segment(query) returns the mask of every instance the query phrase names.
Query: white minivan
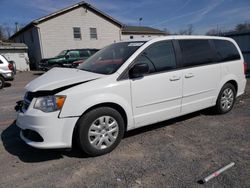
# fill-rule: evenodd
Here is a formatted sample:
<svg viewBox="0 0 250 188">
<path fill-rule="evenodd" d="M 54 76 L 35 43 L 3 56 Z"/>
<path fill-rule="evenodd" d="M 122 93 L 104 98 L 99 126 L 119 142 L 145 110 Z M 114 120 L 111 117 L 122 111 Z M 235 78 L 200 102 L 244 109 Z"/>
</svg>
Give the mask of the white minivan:
<svg viewBox="0 0 250 188">
<path fill-rule="evenodd" d="M 235 41 L 229 38 L 201 36 L 165 36 L 146 41 L 134 41 L 114 43 L 102 49 L 82 64 L 77 69 L 61 68 L 54 68 L 31 82 L 26 87 L 26 93 L 23 101 L 17 104 L 18 115 L 16 123 L 21 129 L 21 138 L 28 144 L 37 148 L 68 148 L 72 147 L 73 140 L 76 140 L 82 150 L 93 157 L 110 152 L 118 145 L 126 131 L 172 118 L 210 107 L 214 107 L 215 112 L 222 114 L 229 112 L 234 105 L 236 97 L 244 93 L 246 82 L 244 60 L 239 48 Z"/>
</svg>

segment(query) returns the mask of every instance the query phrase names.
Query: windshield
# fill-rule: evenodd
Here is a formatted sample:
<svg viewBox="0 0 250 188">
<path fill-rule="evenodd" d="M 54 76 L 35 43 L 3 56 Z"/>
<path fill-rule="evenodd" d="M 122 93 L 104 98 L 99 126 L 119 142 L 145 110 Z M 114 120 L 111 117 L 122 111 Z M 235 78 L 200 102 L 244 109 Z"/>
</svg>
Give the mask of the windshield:
<svg viewBox="0 0 250 188">
<path fill-rule="evenodd" d="M 117 71 L 124 62 L 141 46 L 146 42 L 123 42 L 121 43 L 115 43 L 108 46 L 99 51 L 92 56 L 79 66 L 78 69 L 101 74 L 111 74 Z"/>
<path fill-rule="evenodd" d="M 56 56 L 58 57 L 65 56 L 67 52 L 67 50 L 65 50 L 61 52 Z"/>
</svg>

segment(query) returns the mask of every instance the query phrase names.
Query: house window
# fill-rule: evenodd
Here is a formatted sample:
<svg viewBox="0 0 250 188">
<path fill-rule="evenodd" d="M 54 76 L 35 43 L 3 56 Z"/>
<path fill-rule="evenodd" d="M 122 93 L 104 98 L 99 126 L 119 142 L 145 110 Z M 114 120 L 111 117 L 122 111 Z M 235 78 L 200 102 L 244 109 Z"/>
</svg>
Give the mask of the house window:
<svg viewBox="0 0 250 188">
<path fill-rule="evenodd" d="M 135 37 L 131 35 L 130 38 L 131 39 L 133 39 Z"/>
<path fill-rule="evenodd" d="M 73 27 L 73 31 L 74 39 L 81 39 L 81 32 L 80 27 Z"/>
<path fill-rule="evenodd" d="M 90 39 L 97 39 L 97 29 L 95 28 L 90 28 Z"/>
</svg>

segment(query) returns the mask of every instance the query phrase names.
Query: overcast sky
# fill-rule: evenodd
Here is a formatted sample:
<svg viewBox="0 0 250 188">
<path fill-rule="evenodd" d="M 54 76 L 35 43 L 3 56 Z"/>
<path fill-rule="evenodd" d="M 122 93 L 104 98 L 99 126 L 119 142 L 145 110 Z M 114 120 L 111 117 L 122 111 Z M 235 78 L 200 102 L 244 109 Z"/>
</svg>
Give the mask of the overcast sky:
<svg viewBox="0 0 250 188">
<path fill-rule="evenodd" d="M 142 25 L 150 26 L 162 29 L 166 28 L 172 32 L 176 32 L 187 27 L 187 25 L 192 24 L 196 34 L 203 34 L 210 29 L 218 27 L 222 29 L 232 29 L 237 23 L 250 22 L 250 0 L 85 0 L 90 4 L 103 11 L 125 24 L 132 25 L 139 25 L 139 18 L 142 17 Z M 0 24 L 7 25 L 13 27 L 15 22 L 22 24 L 27 24 L 33 20 L 58 10 L 79 2 L 79 0 L 0 0 Z"/>
</svg>

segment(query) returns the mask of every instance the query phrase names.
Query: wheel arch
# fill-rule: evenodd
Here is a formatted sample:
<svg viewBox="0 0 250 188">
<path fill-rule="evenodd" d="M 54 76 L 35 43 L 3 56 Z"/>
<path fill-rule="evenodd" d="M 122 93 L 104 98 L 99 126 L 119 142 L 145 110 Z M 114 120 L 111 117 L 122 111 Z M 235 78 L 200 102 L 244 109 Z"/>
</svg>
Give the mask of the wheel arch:
<svg viewBox="0 0 250 188">
<path fill-rule="evenodd" d="M 114 109 L 118 111 L 121 115 L 124 121 L 125 128 L 124 129 L 126 132 L 128 129 L 127 130 L 128 126 L 128 116 L 126 112 L 122 106 L 116 103 L 112 102 L 104 102 L 102 103 L 96 104 L 92 106 L 85 110 L 79 118 L 78 121 L 77 121 L 73 131 L 72 139 L 72 143 L 75 143 L 74 139 L 75 140 L 78 136 L 78 129 L 80 124 L 79 123 L 81 117 L 90 111 L 97 108 L 104 107 L 109 107 Z"/>
</svg>

